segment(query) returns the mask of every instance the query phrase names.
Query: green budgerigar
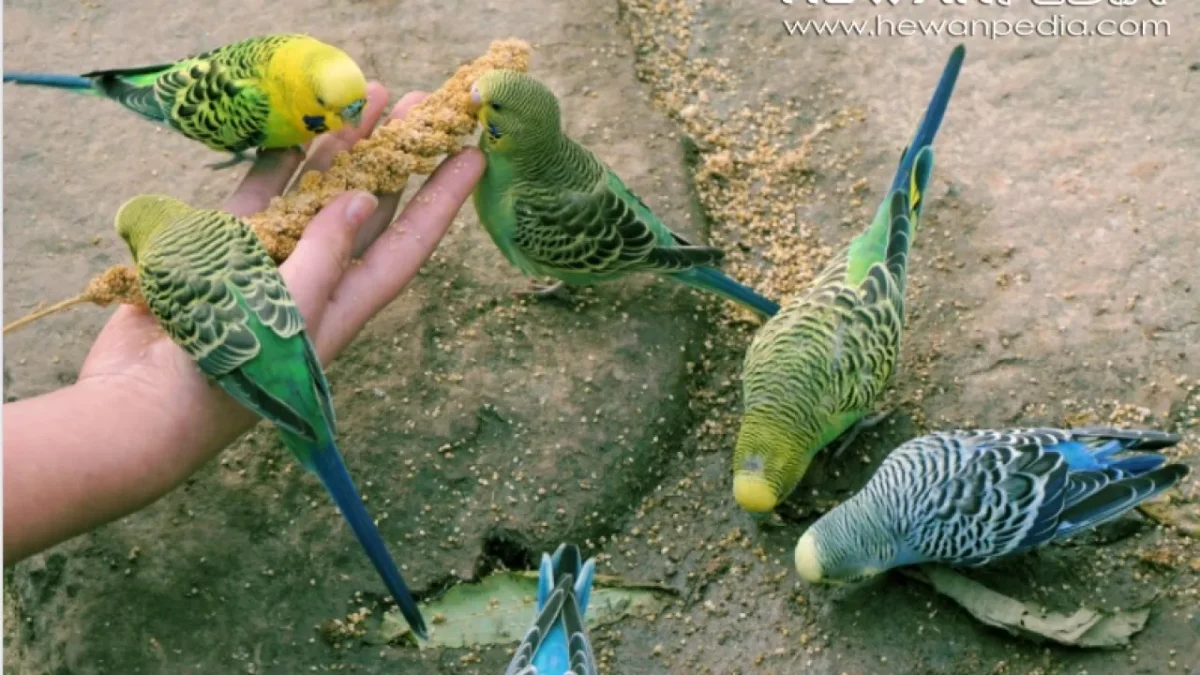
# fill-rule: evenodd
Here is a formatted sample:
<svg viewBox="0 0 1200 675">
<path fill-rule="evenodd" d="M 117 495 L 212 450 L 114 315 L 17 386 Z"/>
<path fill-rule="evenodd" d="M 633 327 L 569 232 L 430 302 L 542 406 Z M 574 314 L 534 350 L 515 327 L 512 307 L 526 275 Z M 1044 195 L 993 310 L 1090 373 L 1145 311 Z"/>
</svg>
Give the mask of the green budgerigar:
<svg viewBox="0 0 1200 675">
<path fill-rule="evenodd" d="M 733 490 L 736 501 L 747 511 L 759 513 L 772 511 L 799 483 L 816 453 L 841 436 L 841 449 L 845 448 L 859 430 L 879 420 L 882 415 L 869 416 L 891 377 L 900 350 L 908 258 L 934 164 L 932 145 L 955 85 L 965 54 L 964 46 L 954 48 L 922 120 L 909 146 L 904 150 L 889 191 L 870 225 L 818 275 L 811 287 L 790 302 L 758 331 L 745 357 L 743 376 L 743 415 L 733 458 Z"/>
<path fill-rule="evenodd" d="M 360 542 L 415 634 L 425 637 L 425 625 L 419 610 L 356 489 L 336 445 L 335 417 L 329 387 L 300 313 L 274 263 L 250 227 L 235 216 L 217 211 L 196 209 L 176 199 L 159 195 L 142 195 L 125 202 L 116 216 L 116 228 L 134 256 L 140 288 L 149 308 L 167 334 L 195 360 L 202 372 L 241 404 L 278 426 L 284 443 L 304 466 L 318 475 Z"/>
<path fill-rule="evenodd" d="M 298 146 L 322 133 L 339 130 L 345 122 L 358 126 L 366 102 L 367 82 L 358 65 L 343 50 L 306 35 L 284 34 L 250 38 L 174 62 L 139 67 L 97 71 L 76 75 L 37 73 L 4 73 L 3 82 L 56 88 L 109 98 L 151 121 L 166 126 L 213 149 L 234 153 L 234 161 L 216 164 L 217 168 L 242 160 L 244 151 L 254 148 L 271 149 Z"/>
<path fill-rule="evenodd" d="M 481 128 L 480 147 L 487 159 L 487 168 L 474 193 L 474 203 L 479 219 L 506 258 L 526 275 L 555 277 L 559 283 L 537 294 L 551 293 L 566 284 L 588 285 L 638 272 L 659 273 L 698 289 L 714 292 L 769 318 L 780 306 L 722 273 L 716 266 L 725 256 L 718 248 L 694 245 L 670 229 L 596 155 L 562 133 L 558 100 L 548 88 L 528 75 L 510 70 L 493 70 L 478 78 L 471 91 Z"/>
</svg>

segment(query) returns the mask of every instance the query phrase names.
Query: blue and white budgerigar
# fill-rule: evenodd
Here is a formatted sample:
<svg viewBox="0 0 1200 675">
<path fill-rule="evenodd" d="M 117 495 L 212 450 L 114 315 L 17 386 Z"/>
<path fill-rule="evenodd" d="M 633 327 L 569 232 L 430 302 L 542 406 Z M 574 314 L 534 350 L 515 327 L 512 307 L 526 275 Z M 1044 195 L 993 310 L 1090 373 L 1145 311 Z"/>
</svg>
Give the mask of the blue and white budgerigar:
<svg viewBox="0 0 1200 675">
<path fill-rule="evenodd" d="M 795 565 L 800 575 L 809 582 L 850 583 L 902 566 L 929 563 L 975 566 L 1067 537 L 1117 517 L 1178 483 L 1189 469 L 1153 452 L 1179 443 L 1180 436 L 1163 432 L 1102 428 L 1062 429 L 1041 428 L 932 433 L 906 442 L 892 452 L 860 492 L 825 514 L 801 536 L 795 550 Z"/>
<path fill-rule="evenodd" d="M 533 623 L 524 636 L 504 675 L 597 675 L 597 667 L 584 622 L 594 577 L 594 558 L 582 563 L 579 548 L 572 544 L 562 544 L 552 556 L 544 553 L 540 564 L 537 597 L 537 613 Z"/>
</svg>

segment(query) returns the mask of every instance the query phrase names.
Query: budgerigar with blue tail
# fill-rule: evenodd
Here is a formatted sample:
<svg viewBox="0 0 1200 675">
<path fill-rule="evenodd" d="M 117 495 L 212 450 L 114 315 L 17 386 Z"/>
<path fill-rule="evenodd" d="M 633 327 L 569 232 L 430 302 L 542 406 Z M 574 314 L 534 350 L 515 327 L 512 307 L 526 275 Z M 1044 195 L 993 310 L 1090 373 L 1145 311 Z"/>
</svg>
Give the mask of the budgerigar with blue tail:
<svg viewBox="0 0 1200 675">
<path fill-rule="evenodd" d="M 870 414 L 888 384 L 899 355 L 904 321 L 904 301 L 910 245 L 919 223 L 934 163 L 932 145 L 953 91 L 966 51 L 961 45 L 954 49 L 912 140 L 904 150 L 888 192 L 869 227 L 836 256 L 807 289 L 758 330 L 745 357 L 743 372 L 743 416 L 733 456 L 733 496 L 743 509 L 758 514 L 770 512 L 797 486 L 817 453 L 840 436 L 843 450 L 860 430 L 878 421 L 885 413 Z"/>
<path fill-rule="evenodd" d="M 472 97 L 482 129 L 480 147 L 487 159 L 487 168 L 472 197 L 479 219 L 506 258 L 526 275 L 553 277 L 560 282 L 535 294 L 551 294 L 566 285 L 589 285 L 639 272 L 658 273 L 695 288 L 718 294 L 769 318 L 779 310 L 778 304 L 730 278 L 716 267 L 725 254 L 717 248 L 694 245 L 668 228 L 622 180 L 594 153 L 562 133 L 558 100 L 547 87 L 526 74 L 509 70 L 493 70 L 473 83 Z"/>
<path fill-rule="evenodd" d="M 936 433 L 913 439 L 893 450 L 861 491 L 824 515 L 801 536 L 795 550 L 795 565 L 800 575 L 809 582 L 852 583 L 900 566 L 930 563 L 974 566 L 1060 540 L 1115 518 L 1178 483 L 1189 469 L 1153 452 L 1179 443 L 1180 436 L 1163 432 L 1096 428 L 1066 430 L 1046 428 Z"/>
<path fill-rule="evenodd" d="M 240 404 L 275 424 L 285 444 L 303 466 L 319 477 L 350 526 L 415 634 L 426 636 L 424 619 L 352 481 L 335 442 L 335 418 L 329 386 L 300 314 L 276 265 L 246 222 L 224 212 L 196 209 L 170 196 L 142 195 L 125 202 L 116 216 L 116 228 L 134 256 L 140 289 L 149 309 L 167 335 L 195 360 L 200 370 Z"/>
<path fill-rule="evenodd" d="M 367 82 L 359 66 L 342 50 L 303 34 L 257 36 L 170 63 L 91 72 L 80 75 L 5 72 L 3 82 L 57 88 L 111 99 L 146 119 L 168 127 L 215 150 L 234 153 L 234 160 L 213 165 L 218 168 L 244 160 L 243 152 L 252 148 L 271 149 L 299 146 L 320 134 L 337 130 L 347 123 L 358 126 L 366 102 Z"/>
<path fill-rule="evenodd" d="M 504 675 L 597 675 L 596 663 L 584 623 L 594 577 L 594 558 L 582 563 L 579 548 L 572 544 L 562 544 L 552 556 L 544 553 L 540 564 L 537 597 L 537 613 L 533 623 L 524 636 Z"/>
</svg>

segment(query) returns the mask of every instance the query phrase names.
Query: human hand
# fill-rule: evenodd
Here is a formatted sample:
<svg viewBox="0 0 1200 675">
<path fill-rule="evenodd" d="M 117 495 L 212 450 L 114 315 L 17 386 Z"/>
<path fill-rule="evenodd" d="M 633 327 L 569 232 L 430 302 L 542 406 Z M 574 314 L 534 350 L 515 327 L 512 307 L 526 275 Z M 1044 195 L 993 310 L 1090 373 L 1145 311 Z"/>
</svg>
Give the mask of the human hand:
<svg viewBox="0 0 1200 675">
<path fill-rule="evenodd" d="M 96 447 L 95 467 L 79 478 L 87 484 L 59 486 L 63 499 L 39 495 L 41 505 L 64 509 L 58 520 L 76 521 L 33 551 L 136 509 L 163 496 L 260 419 L 207 380 L 190 357 L 167 337 L 146 309 L 125 305 L 118 308 L 89 351 L 68 402 L 61 398 L 54 405 L 69 408 L 81 435 L 97 434 L 96 425 L 124 426 L 137 439 L 112 439 L 113 448 Z M 315 217 L 280 270 L 301 313 L 322 364 L 327 364 L 356 336 L 366 322 L 399 294 L 433 251 L 483 172 L 484 160 L 478 150 L 468 148 L 443 162 L 388 228 L 401 195 L 349 192 L 339 196 Z M 327 169 L 336 153 L 347 148 L 372 130 L 388 103 L 385 87 L 371 82 L 361 125 L 317 138 L 305 159 L 297 150 L 263 153 L 222 209 L 243 217 L 264 210 L 272 197 L 283 192 L 300 166 L 303 171 Z M 426 95 L 414 91 L 403 97 L 390 114 L 400 118 Z M 54 473 L 52 456 L 31 469 L 36 473 Z M 38 399 L 6 405 L 6 419 Z M 7 535 L 4 553 L 20 556 L 21 550 L 10 550 Z M 81 516 L 78 501 L 88 505 Z M 6 531 L 12 524 L 6 512 Z M 49 513 L 38 517 L 55 521 Z M 351 264 L 352 255 L 362 260 Z"/>
</svg>

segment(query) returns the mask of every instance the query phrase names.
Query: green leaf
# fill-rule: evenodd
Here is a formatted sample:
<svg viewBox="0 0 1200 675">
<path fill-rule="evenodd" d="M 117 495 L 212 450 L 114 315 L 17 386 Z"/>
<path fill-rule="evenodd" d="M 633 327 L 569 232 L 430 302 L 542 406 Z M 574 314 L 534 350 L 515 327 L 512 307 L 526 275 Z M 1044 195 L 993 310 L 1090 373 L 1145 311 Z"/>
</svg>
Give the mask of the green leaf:
<svg viewBox="0 0 1200 675">
<path fill-rule="evenodd" d="M 1127 611 L 1110 612 L 1082 607 L 1071 614 L 1045 613 L 1038 608 L 996 592 L 947 568 L 933 565 L 915 569 L 904 570 L 906 575 L 930 585 L 938 592 L 950 598 L 983 623 L 1037 642 L 1049 640 L 1064 645 L 1088 648 L 1115 648 L 1127 646 L 1133 636 L 1144 628 L 1150 613 L 1149 604 Z"/>
<path fill-rule="evenodd" d="M 461 648 L 479 645 L 517 644 L 535 617 L 537 572 L 496 572 L 477 583 L 466 583 L 455 586 L 438 599 L 420 607 L 430 626 L 428 643 L 420 643 L 420 647 L 448 647 Z M 616 577 L 596 575 L 586 617 L 589 630 L 614 623 L 630 615 L 654 619 L 679 592 L 663 586 L 628 583 Z M 363 638 L 370 644 L 385 644 L 404 639 L 412 640 L 408 626 L 395 609 L 385 613 L 379 626 Z"/>
</svg>

